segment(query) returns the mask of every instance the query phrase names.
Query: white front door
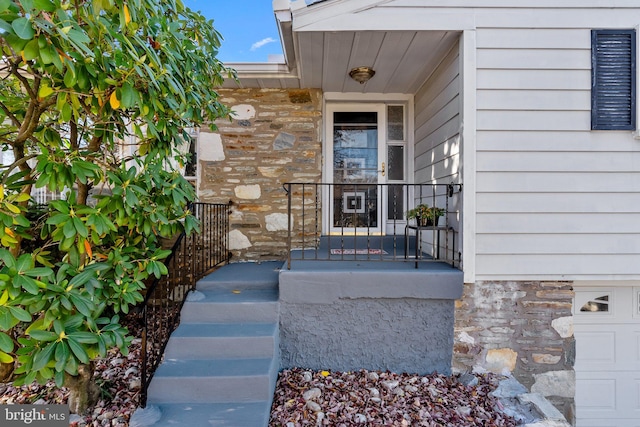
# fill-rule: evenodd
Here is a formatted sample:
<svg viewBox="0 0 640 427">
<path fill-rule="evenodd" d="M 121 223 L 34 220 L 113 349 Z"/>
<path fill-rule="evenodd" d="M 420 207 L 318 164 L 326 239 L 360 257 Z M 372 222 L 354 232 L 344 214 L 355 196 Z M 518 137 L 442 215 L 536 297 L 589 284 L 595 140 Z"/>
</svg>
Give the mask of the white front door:
<svg viewBox="0 0 640 427">
<path fill-rule="evenodd" d="M 576 380 L 576 427 L 640 427 L 640 287 L 575 287 L 574 322 L 576 345 L 576 360 L 575 364 Z"/>
<path fill-rule="evenodd" d="M 384 126 L 385 108 L 383 104 L 335 104 L 327 106 L 327 143 L 325 171 L 326 181 L 332 185 L 325 190 L 325 206 L 329 207 L 325 221 L 331 234 L 382 234 L 386 208 L 382 200 L 384 189 L 378 185 L 385 182 L 385 151 Z"/>
</svg>

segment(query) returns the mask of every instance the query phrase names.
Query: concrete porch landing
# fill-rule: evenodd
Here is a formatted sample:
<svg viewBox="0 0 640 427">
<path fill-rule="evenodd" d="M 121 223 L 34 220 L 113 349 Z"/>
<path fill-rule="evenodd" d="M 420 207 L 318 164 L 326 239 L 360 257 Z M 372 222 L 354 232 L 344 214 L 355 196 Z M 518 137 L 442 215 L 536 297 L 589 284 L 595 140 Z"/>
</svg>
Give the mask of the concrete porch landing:
<svg viewBox="0 0 640 427">
<path fill-rule="evenodd" d="M 356 260 L 352 261 L 320 260 L 297 260 L 292 261 L 290 271 L 284 266 L 279 275 L 280 331 L 281 368 L 303 367 L 320 370 L 350 371 L 364 369 L 424 374 L 435 372 L 450 374 L 453 343 L 454 301 L 462 296 L 463 276 L 461 271 L 445 263 L 437 262 L 419 263 L 416 269 L 414 259 L 404 262 Z"/>
</svg>

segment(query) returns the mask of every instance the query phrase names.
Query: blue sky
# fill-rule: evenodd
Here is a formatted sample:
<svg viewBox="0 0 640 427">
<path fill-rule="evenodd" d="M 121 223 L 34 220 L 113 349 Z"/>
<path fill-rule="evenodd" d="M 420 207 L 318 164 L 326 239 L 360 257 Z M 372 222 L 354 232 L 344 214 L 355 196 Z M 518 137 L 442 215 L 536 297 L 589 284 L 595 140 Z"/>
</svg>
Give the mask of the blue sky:
<svg viewBox="0 0 640 427">
<path fill-rule="evenodd" d="M 267 62 L 270 54 L 282 55 L 282 50 L 272 6 L 272 0 L 183 0 L 185 6 L 200 12 L 209 19 L 213 19 L 215 28 L 223 35 L 222 45 L 218 57 L 222 62 Z"/>
</svg>

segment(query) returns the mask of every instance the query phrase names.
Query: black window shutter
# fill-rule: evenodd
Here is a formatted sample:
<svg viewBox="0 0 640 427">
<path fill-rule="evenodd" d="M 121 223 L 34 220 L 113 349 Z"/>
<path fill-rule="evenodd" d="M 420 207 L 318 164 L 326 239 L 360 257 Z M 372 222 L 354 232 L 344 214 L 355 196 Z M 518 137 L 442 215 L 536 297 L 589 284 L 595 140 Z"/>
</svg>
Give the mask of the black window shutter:
<svg viewBox="0 0 640 427">
<path fill-rule="evenodd" d="M 636 130 L 636 34 L 635 30 L 592 30 L 592 116 L 591 125 L 593 130 Z"/>
</svg>

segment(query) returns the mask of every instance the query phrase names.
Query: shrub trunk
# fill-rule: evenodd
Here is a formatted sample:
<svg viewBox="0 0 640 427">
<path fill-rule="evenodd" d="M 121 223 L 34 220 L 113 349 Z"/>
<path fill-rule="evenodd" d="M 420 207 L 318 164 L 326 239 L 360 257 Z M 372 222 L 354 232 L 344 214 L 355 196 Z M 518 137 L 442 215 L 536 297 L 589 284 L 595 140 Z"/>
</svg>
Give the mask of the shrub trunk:
<svg viewBox="0 0 640 427">
<path fill-rule="evenodd" d="M 68 402 L 70 412 L 81 415 L 85 413 L 89 407 L 93 406 L 97 403 L 100 396 L 100 389 L 95 381 L 94 374 L 94 362 L 87 364 L 79 365 L 78 370 L 78 374 L 74 376 L 68 375 L 65 379 L 65 385 L 70 391 Z"/>
</svg>

